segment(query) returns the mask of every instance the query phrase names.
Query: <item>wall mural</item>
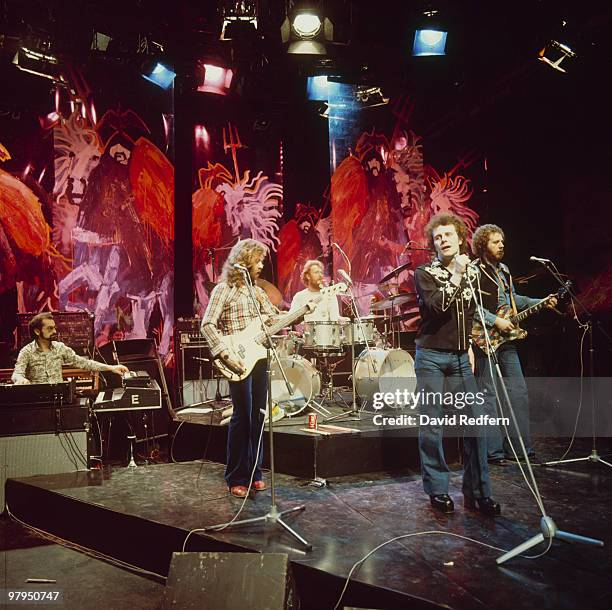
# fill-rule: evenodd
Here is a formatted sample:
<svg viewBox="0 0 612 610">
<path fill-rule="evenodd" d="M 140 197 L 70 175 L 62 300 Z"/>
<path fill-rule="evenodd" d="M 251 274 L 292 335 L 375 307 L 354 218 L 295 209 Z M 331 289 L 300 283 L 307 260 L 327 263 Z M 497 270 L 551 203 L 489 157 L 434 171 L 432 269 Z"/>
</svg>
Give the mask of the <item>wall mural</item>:
<svg viewBox="0 0 612 610">
<path fill-rule="evenodd" d="M 174 173 L 172 164 L 148 138 L 150 130 L 135 112 L 108 110 L 95 126 L 91 126 L 76 112 L 54 128 L 56 184 L 53 212 L 55 237 L 59 249 L 72 260 L 70 271 L 59 278 L 59 304 L 62 311 L 91 311 L 95 316 L 96 341 L 100 345 L 113 338 L 146 338 L 153 307 L 158 305 L 162 320 L 159 338 L 159 352 L 166 355 L 170 351 L 173 325 L 173 245 Z"/>
<path fill-rule="evenodd" d="M 276 251 L 279 243 L 279 220 L 282 214 L 283 189 L 281 184 L 272 181 L 257 167 L 241 170 L 240 150 L 245 148 L 237 127 L 229 122 L 221 131 L 225 159 L 221 162 L 207 162 L 206 166 L 197 169 L 199 188 L 192 194 L 193 237 L 196 302 L 195 313 L 201 316 L 205 310 L 212 287 L 218 278 L 223 264 L 232 245 L 242 238 L 254 238 L 267 245 L 272 251 Z"/>
<path fill-rule="evenodd" d="M 150 321 L 156 306 L 160 323 L 153 329 L 161 355 L 171 352 L 173 317 L 174 168 L 162 151 L 152 142 L 150 129 L 134 110 L 109 110 L 99 119 L 79 100 L 71 100 L 72 112 L 63 116 L 56 111 L 54 123 L 43 127 L 39 138 L 53 137 L 55 178 L 52 192 L 45 192 L 40 185 L 43 172 L 35 188 L 21 176 L 8 173 L 0 168 L 0 200 L 2 207 L 0 218 L 0 291 L 17 288 L 17 308 L 20 313 L 48 310 L 85 311 L 94 314 L 95 344 L 101 345 L 112 339 L 144 338 L 151 334 Z M 3 147 L 0 159 L 10 160 L 10 152 Z"/>
</svg>

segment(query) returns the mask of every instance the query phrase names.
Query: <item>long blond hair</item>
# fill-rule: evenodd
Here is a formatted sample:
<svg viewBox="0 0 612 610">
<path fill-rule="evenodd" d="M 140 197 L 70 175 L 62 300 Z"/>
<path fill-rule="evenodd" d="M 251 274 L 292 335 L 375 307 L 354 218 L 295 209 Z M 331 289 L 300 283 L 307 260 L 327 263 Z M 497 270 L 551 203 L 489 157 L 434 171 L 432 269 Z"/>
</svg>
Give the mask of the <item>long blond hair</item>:
<svg viewBox="0 0 612 610">
<path fill-rule="evenodd" d="M 244 277 L 242 271 L 234 268 L 233 264 L 239 264 L 249 269 L 256 263 L 259 258 L 265 257 L 268 253 L 268 248 L 262 243 L 253 239 L 245 239 L 239 241 L 233 246 L 223 267 L 221 276 L 221 280 L 232 286 L 240 286 L 244 285 Z"/>
</svg>

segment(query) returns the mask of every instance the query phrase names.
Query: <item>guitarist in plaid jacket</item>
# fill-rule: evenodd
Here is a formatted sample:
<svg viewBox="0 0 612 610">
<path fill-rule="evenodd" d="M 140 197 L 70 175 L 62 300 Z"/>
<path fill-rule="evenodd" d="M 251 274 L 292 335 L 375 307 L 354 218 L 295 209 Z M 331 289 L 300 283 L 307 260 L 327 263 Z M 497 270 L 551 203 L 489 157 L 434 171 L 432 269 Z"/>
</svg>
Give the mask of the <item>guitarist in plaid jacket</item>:
<svg viewBox="0 0 612 610">
<path fill-rule="evenodd" d="M 473 235 L 472 246 L 473 253 L 477 257 L 480 271 L 480 293 L 485 315 L 484 323 L 488 331 L 498 331 L 504 337 L 508 337 L 516 329 L 513 322 L 499 313 L 505 309 L 516 313 L 538 304 L 541 300 L 517 294 L 514 287 L 509 269 L 502 261 L 505 251 L 505 234 L 499 226 L 492 224 L 486 224 L 477 228 Z M 529 412 L 528 393 L 515 341 L 507 340 L 497 347 L 496 352 L 502 374 L 506 383 L 510 398 L 529 457 L 534 456 L 529 433 Z M 495 375 L 491 368 L 487 354 L 475 344 L 474 349 L 477 379 L 481 389 L 486 392 L 485 412 L 492 416 L 498 416 L 498 406 L 491 374 Z M 502 465 L 508 459 L 514 459 L 505 431 L 500 428 L 487 427 L 487 452 L 489 462 Z M 556 296 L 549 294 L 545 306 L 551 308 L 557 304 Z M 510 429 L 513 446 L 518 447 L 514 430 Z M 508 417 L 507 408 L 502 415 Z"/>
</svg>

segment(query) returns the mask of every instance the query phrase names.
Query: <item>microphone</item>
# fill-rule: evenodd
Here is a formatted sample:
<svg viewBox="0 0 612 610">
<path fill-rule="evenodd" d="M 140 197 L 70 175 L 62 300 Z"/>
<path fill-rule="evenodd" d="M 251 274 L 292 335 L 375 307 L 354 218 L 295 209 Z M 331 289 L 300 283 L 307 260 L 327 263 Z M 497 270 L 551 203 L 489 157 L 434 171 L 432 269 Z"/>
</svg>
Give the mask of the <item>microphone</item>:
<svg viewBox="0 0 612 610">
<path fill-rule="evenodd" d="M 248 272 L 248 269 L 244 266 L 238 263 L 235 263 L 231 266 L 235 269 L 236 269 L 240 270 L 244 272 Z"/>
<path fill-rule="evenodd" d="M 529 260 L 534 262 L 538 262 L 542 264 L 546 264 L 552 262 L 548 259 L 532 256 L 531 255 Z"/>
<path fill-rule="evenodd" d="M 351 278 L 348 273 L 345 270 L 342 269 L 338 270 L 338 275 L 343 278 L 349 287 L 353 286 L 353 282 Z"/>
</svg>

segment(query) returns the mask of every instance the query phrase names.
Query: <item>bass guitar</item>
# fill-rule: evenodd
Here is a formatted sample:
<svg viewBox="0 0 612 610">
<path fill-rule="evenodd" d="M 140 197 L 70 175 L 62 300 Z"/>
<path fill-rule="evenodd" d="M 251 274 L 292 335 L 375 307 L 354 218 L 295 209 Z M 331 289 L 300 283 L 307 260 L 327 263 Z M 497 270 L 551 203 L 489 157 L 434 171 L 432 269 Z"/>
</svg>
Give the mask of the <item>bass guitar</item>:
<svg viewBox="0 0 612 610">
<path fill-rule="evenodd" d="M 231 335 L 222 335 L 222 340 L 229 352 L 230 359 L 234 361 L 242 361 L 245 371 L 240 374 L 230 368 L 220 359 L 215 359 L 214 363 L 217 368 L 229 381 L 240 381 L 246 378 L 252 371 L 257 362 L 267 357 L 267 350 L 265 346 L 266 335 L 263 331 L 259 318 L 255 318 L 246 328 L 239 332 Z M 300 319 L 309 312 L 308 304 L 282 316 L 267 328 L 268 334 L 271 336 Z M 310 303 L 317 304 L 324 296 L 333 296 L 347 291 L 347 285 L 343 283 L 338 283 L 320 290 L 320 294 L 312 299 Z M 268 316 L 263 316 L 264 321 Z"/>
</svg>

